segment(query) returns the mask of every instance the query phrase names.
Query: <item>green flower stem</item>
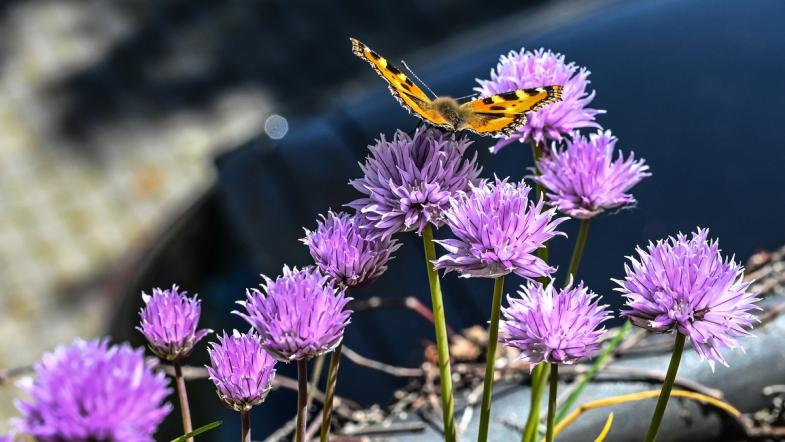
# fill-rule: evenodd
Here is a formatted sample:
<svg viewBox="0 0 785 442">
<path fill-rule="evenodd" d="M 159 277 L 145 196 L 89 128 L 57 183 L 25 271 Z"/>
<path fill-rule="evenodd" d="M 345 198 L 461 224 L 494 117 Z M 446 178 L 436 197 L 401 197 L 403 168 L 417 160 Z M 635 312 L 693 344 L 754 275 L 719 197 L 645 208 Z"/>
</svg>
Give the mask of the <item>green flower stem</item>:
<svg viewBox="0 0 785 442">
<path fill-rule="evenodd" d="M 314 399 L 313 398 L 315 393 L 318 388 L 318 384 L 320 380 L 323 369 L 326 356 L 323 354 L 317 357 L 312 368 L 310 383 L 308 392 L 307 397 L 307 405 L 309 409 Z"/>
<path fill-rule="evenodd" d="M 433 262 L 436 258 L 435 246 L 433 240 L 432 226 L 428 224 L 422 233 L 429 284 L 430 288 L 436 340 L 439 364 L 442 407 L 445 442 L 456 442 L 456 430 L 454 420 L 454 407 L 452 382 L 449 353 L 449 345 L 447 333 L 445 315 L 438 273 L 434 268 Z"/>
<path fill-rule="evenodd" d="M 307 391 L 308 387 L 307 366 L 307 359 L 297 360 L 298 378 L 298 405 L 295 432 L 295 442 L 304 442 L 305 432 L 305 423 L 308 410 L 307 403 Z"/>
<path fill-rule="evenodd" d="M 586 241 L 589 229 L 590 219 L 584 219 L 586 220 L 581 220 L 579 229 L 568 270 L 567 276 L 565 280 L 565 286 L 576 276 L 578 268 L 580 264 Z"/>
<path fill-rule="evenodd" d="M 552 442 L 554 438 L 553 434 L 556 409 L 556 403 L 558 379 L 558 364 L 552 362 L 550 372 L 550 384 L 548 406 L 548 412 L 546 432 L 546 442 Z"/>
<path fill-rule="evenodd" d="M 241 442 L 252 442 L 251 436 L 250 423 L 250 410 L 244 410 L 240 412 L 242 425 L 242 429 Z"/>
<path fill-rule="evenodd" d="M 544 392 L 549 373 L 549 365 L 545 364 L 538 364 L 532 371 L 531 401 L 529 414 L 522 438 L 522 442 L 532 442 L 536 440 L 538 428 L 540 411 L 539 405 Z"/>
<path fill-rule="evenodd" d="M 188 398 L 184 378 L 182 372 L 181 363 L 179 359 L 175 359 L 172 363 L 174 367 L 177 393 L 181 411 L 181 415 L 183 426 L 184 435 L 193 431 Z M 194 438 L 188 438 L 186 442 L 193 442 Z"/>
<path fill-rule="evenodd" d="M 483 442 L 487 441 L 488 435 L 495 368 L 496 352 L 498 340 L 498 335 L 501 305 L 503 294 L 504 276 L 500 276 L 495 279 L 488 335 L 488 343 L 486 357 L 486 364 L 480 421 L 478 437 L 478 442 Z"/>
<path fill-rule="evenodd" d="M 626 321 L 618 331 L 612 340 L 605 347 L 591 368 L 580 380 L 578 384 L 575 388 L 569 395 L 561 407 L 556 417 L 556 423 L 561 422 L 567 415 L 573 405 L 582 393 L 586 386 L 602 367 L 605 365 L 606 361 L 622 341 L 625 336 L 630 332 L 632 327 L 630 322 Z"/>
<path fill-rule="evenodd" d="M 330 363 L 328 370 L 327 384 L 325 390 L 325 396 L 320 434 L 320 442 L 328 442 L 329 440 L 333 402 L 337 380 L 338 368 L 339 370 L 343 342 L 341 342 L 331 354 Z"/>
<path fill-rule="evenodd" d="M 536 439 L 539 421 L 540 411 L 540 404 L 548 374 L 548 364 L 540 364 L 533 369 L 531 376 L 532 384 L 529 414 L 522 437 L 522 442 L 532 442 Z M 538 162 L 545 148 L 544 144 L 533 142 L 531 143 L 535 174 L 540 174 Z M 537 256 L 547 263 L 549 259 L 549 255 L 547 245 L 544 245 L 536 251 Z M 544 198 L 544 188 L 538 183 L 535 184 L 535 194 L 537 198 Z M 549 281 L 548 277 L 543 276 L 537 279 L 541 284 L 547 285 Z"/>
<path fill-rule="evenodd" d="M 662 420 L 678 370 L 686 338 L 684 334 L 677 332 L 675 345 L 666 375 L 655 410 L 644 442 L 654 442 L 657 436 L 660 424 Z"/>
<path fill-rule="evenodd" d="M 539 175 L 540 171 L 539 170 L 538 162 L 544 150 L 544 145 L 540 143 L 532 142 L 532 155 L 535 168 L 534 167 L 535 174 Z M 544 245 L 536 251 L 538 257 L 547 262 L 549 257 L 547 245 Z M 537 183 L 535 185 L 535 198 L 544 198 L 544 189 L 541 184 Z M 537 279 L 544 285 L 548 281 L 548 277 L 542 277 Z"/>
</svg>

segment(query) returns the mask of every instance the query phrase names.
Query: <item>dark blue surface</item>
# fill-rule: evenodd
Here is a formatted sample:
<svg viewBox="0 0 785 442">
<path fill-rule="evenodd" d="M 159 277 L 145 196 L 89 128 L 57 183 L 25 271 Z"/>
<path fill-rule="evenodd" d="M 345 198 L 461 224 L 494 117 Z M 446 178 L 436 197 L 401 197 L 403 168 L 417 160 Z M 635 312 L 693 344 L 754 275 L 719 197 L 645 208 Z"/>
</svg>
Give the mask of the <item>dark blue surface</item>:
<svg viewBox="0 0 785 442">
<path fill-rule="evenodd" d="M 785 197 L 783 128 L 785 121 L 785 1 L 648 0 L 615 4 L 602 11 L 533 36 L 517 30 L 501 40 L 469 49 L 456 47 L 441 60 L 435 55 L 431 65 L 417 66 L 418 74 L 437 92 L 459 95 L 470 92 L 475 77 L 487 78 L 499 55 L 512 49 L 545 47 L 566 54 L 567 59 L 590 69 L 593 88 L 598 92 L 593 107 L 609 110 L 597 120 L 621 139 L 617 146 L 647 159 L 654 174 L 634 189 L 638 207 L 593 221 L 579 277 L 616 306 L 619 302 L 608 278 L 622 276 L 624 256 L 632 253 L 636 245 L 697 226 L 709 226 L 725 251 L 744 258 L 760 248 L 773 248 L 785 242 Z M 225 218 L 237 244 L 235 259 L 243 261 L 249 275 L 232 281 L 252 281 L 257 273 L 277 274 L 283 264 L 309 265 L 306 248 L 299 243 L 303 226 L 313 227 L 317 214 L 340 207 L 358 194 L 345 183 L 361 174 L 356 162 L 365 157 L 367 144 L 381 133 L 390 134 L 399 127 L 409 132 L 417 122 L 397 105 L 380 80 L 368 83 L 368 94 L 347 102 L 336 102 L 334 110 L 316 118 L 291 122 L 291 133 L 279 142 L 264 140 L 250 143 L 218 159 L 218 189 Z M 390 363 L 413 366 L 421 360 L 422 342 L 433 336 L 429 325 L 407 311 L 388 311 L 357 314 L 346 334 L 346 344 L 363 354 Z M 374 295 L 390 297 L 416 296 L 428 304 L 427 283 L 419 238 L 403 235 L 404 245 L 389 271 L 375 286 L 352 294 L 358 298 Z M 443 280 L 448 321 L 455 329 L 487 321 L 492 284 L 489 280 L 459 281 L 451 274 Z M 337 392 L 366 404 L 385 400 L 392 388 L 402 385 L 398 380 L 344 363 Z M 494 157 L 487 153 L 489 138 L 476 141 L 485 175 L 523 177 L 532 163 L 528 145 L 511 145 Z M 270 398 L 277 406 L 260 406 L 254 413 L 258 438 L 294 411 L 294 394 L 274 391 Z M 552 241 L 553 260 L 564 268 L 572 246 L 571 238 Z M 221 296 L 240 299 L 246 286 L 219 283 Z M 361 63 L 350 54 L 347 41 L 346 53 L 334 54 L 350 63 Z M 231 419 L 223 431 L 227 439 L 237 436 Z M 511 292 L 520 281 L 511 277 L 505 287 Z M 577 224 L 570 221 L 565 228 L 573 236 Z M 406 54 L 392 54 L 377 46 L 390 60 Z M 450 235 L 445 228 L 438 235 Z M 292 375 L 291 367 L 281 371 Z"/>
</svg>

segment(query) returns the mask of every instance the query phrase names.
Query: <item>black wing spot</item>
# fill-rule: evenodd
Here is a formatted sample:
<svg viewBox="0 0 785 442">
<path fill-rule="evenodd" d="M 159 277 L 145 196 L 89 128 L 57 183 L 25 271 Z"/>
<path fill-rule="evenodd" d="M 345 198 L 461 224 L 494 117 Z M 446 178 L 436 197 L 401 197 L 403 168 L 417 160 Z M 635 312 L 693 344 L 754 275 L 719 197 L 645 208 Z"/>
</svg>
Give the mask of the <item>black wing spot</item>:
<svg viewBox="0 0 785 442">
<path fill-rule="evenodd" d="M 404 81 L 406 85 L 410 87 L 414 87 L 414 83 L 408 78 L 407 77 Z"/>
<path fill-rule="evenodd" d="M 388 64 L 387 69 L 395 75 L 397 75 L 401 73 L 401 71 L 394 66 L 390 64 Z"/>
<path fill-rule="evenodd" d="M 381 56 L 375 52 L 371 50 L 368 51 L 370 57 L 376 60 L 377 60 L 382 57 Z"/>
<path fill-rule="evenodd" d="M 518 98 L 516 91 L 512 91 L 507 93 L 499 94 L 498 96 L 505 100 L 517 100 Z"/>
<path fill-rule="evenodd" d="M 488 98 L 484 98 L 482 102 L 485 104 L 493 104 L 493 98 L 491 97 L 486 97 Z"/>
<path fill-rule="evenodd" d="M 506 110 L 507 108 L 505 106 L 495 105 L 490 107 L 490 110 Z"/>
</svg>

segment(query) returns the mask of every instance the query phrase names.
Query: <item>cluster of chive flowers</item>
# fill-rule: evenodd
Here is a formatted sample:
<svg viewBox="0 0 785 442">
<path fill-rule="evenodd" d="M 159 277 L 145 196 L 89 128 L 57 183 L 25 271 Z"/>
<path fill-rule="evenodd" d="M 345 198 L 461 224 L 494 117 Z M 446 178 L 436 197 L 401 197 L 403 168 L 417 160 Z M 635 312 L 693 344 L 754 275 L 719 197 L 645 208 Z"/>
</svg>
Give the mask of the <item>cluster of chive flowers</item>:
<svg viewBox="0 0 785 442">
<path fill-rule="evenodd" d="M 314 267 L 300 269 L 284 267 L 282 275 L 273 280 L 267 276 L 261 290 L 253 289 L 249 290 L 245 301 L 238 302 L 244 307 L 245 312 L 236 312 L 260 333 L 262 347 L 278 359 L 285 362 L 312 358 L 333 350 L 342 340 L 344 330 L 349 323 L 351 312 L 346 307 L 351 298 L 345 296 L 344 290 L 337 288 L 334 283 Z"/>
<path fill-rule="evenodd" d="M 374 238 L 374 229 L 363 228 L 369 224 L 362 215 L 350 215 L 344 212 L 337 213 L 329 211 L 327 215 L 322 215 L 313 231 L 305 229 L 306 235 L 301 241 L 308 247 L 311 255 L 319 269 L 339 285 L 346 288 L 356 288 L 371 284 L 387 270 L 387 265 L 400 245 L 397 241 L 389 237 L 378 236 Z"/>
<path fill-rule="evenodd" d="M 520 358 L 530 364 L 573 364 L 598 353 L 605 330 L 603 324 L 614 315 L 602 299 L 582 282 L 558 289 L 554 279 L 557 269 L 536 253 L 554 238 L 567 236 L 559 228 L 571 218 L 585 222 L 604 213 L 637 203 L 630 190 L 651 174 L 646 162 L 616 150 L 618 140 L 594 120 L 603 111 L 589 107 L 594 97 L 586 69 L 565 61 L 564 55 L 542 50 L 522 51 L 503 56 L 488 80 L 481 80 L 477 91 L 484 96 L 525 88 L 556 84 L 564 86 L 563 99 L 529 115 L 526 124 L 510 137 L 497 141 L 493 153 L 515 141 L 537 144 L 546 150 L 525 180 L 483 179 L 468 137 L 431 128 L 417 128 L 411 135 L 399 130 L 390 138 L 380 135 L 360 167 L 364 175 L 349 184 L 362 195 L 345 205 L 354 213 L 327 211 L 302 238 L 314 262 L 303 268 L 284 266 L 279 276 L 263 276 L 260 288 L 248 289 L 235 314 L 246 322 L 250 331 L 218 334 L 207 346 L 210 362 L 206 369 L 222 404 L 243 414 L 265 401 L 275 381 L 277 363 L 300 362 L 329 353 L 341 345 L 352 317 L 350 290 L 370 285 L 383 276 L 401 243 L 393 237 L 409 231 L 422 236 L 427 229 L 444 227 L 452 234 L 436 241 L 444 252 L 430 263 L 443 274 L 453 272 L 462 277 L 498 278 L 515 274 L 525 281 L 502 309 L 498 341 L 520 351 Z M 173 408 L 166 401 L 172 390 L 156 363 L 145 361 L 142 350 L 101 340 L 79 341 L 46 354 L 35 367 L 35 380 L 23 387 L 31 398 L 17 404 L 21 415 L 14 428 L 44 442 L 66 440 L 152 441 L 156 427 Z M 709 239 L 708 230 L 699 229 L 690 236 L 681 234 L 649 244 L 625 265 L 625 277 L 614 281 L 626 302 L 621 314 L 634 324 L 657 333 L 678 333 L 689 337 L 698 355 L 712 365 L 726 362 L 720 350 L 740 347 L 739 338 L 750 335 L 758 299 L 743 279 L 743 267 L 722 255 L 717 241 Z M 175 286 L 141 295 L 144 303 L 138 328 L 156 357 L 178 365 L 213 331 L 199 327 L 201 302 Z M 543 193 L 536 195 L 526 180 L 541 186 Z M 597 131 L 584 136 L 579 130 L 587 128 Z"/>
<path fill-rule="evenodd" d="M 236 411 L 247 411 L 264 401 L 271 388 L 275 375 L 275 359 L 262 348 L 261 341 L 258 335 L 253 332 L 242 334 L 235 330 L 231 335 L 224 334 L 218 337 L 219 341 L 211 343 L 209 350 L 210 364 L 207 368 L 210 378 L 216 386 L 218 395 L 226 406 Z"/>
<path fill-rule="evenodd" d="M 543 201 L 530 201 L 531 188 L 523 182 L 515 183 L 498 179 L 494 181 L 483 181 L 476 186 L 472 185 L 465 191 L 456 192 L 443 216 L 456 238 L 436 241 L 448 252 L 435 261 L 435 268 L 446 272 L 455 271 L 464 277 L 496 277 L 513 273 L 525 278 L 533 278 L 550 275 L 557 270 L 534 253 L 548 241 L 558 235 L 565 235 L 556 229 L 566 218 L 554 218 L 555 209 L 545 209 Z"/>
<path fill-rule="evenodd" d="M 177 285 L 173 285 L 169 290 L 154 288 L 151 295 L 143 293 L 142 298 L 145 305 L 140 312 L 140 324 L 137 328 L 146 338 L 153 353 L 160 358 L 170 361 L 186 357 L 193 351 L 195 345 L 212 331 L 208 329 L 197 330 L 197 326 L 201 312 L 201 303 L 196 297 L 189 298 L 185 291 L 180 291 Z"/>
<path fill-rule="evenodd" d="M 531 51 L 521 49 L 502 56 L 496 68 L 491 71 L 489 80 L 478 80 L 479 84 L 474 90 L 484 97 L 519 89 L 524 89 L 548 85 L 563 85 L 562 100 L 528 115 L 526 124 L 513 134 L 498 141 L 491 149 L 494 154 L 515 141 L 526 143 L 546 143 L 550 141 L 560 141 L 567 135 L 580 128 L 598 128 L 599 124 L 595 121 L 595 117 L 605 111 L 588 107 L 596 94 L 588 89 L 590 71 L 571 62 L 566 64 L 564 55 L 542 49 Z"/>
<path fill-rule="evenodd" d="M 155 430 L 172 408 L 165 401 L 170 392 L 169 383 L 163 373 L 154 371 L 154 365 L 145 361 L 142 349 L 133 349 L 128 344 L 112 345 L 105 339 L 88 341 L 78 340 L 70 345 L 60 347 L 44 355 L 34 368 L 35 379 L 22 387 L 31 399 L 16 403 L 22 417 L 15 420 L 16 431 L 30 435 L 40 442 L 103 440 L 128 441 L 152 441 Z"/>
<path fill-rule="evenodd" d="M 469 184 L 477 181 L 481 170 L 476 163 L 476 154 L 470 159 L 463 155 L 471 144 L 468 138 L 446 133 L 434 128 L 419 129 L 411 136 L 399 129 L 389 141 L 382 135 L 375 144 L 369 146 L 370 154 L 365 163 L 360 166 L 364 176 L 349 183 L 364 196 L 347 204 L 366 219 L 366 227 L 373 236 L 389 237 L 398 232 L 416 231 L 420 235 L 429 224 L 438 227 L 443 226 L 443 212 L 449 204 L 450 197 L 456 192 L 466 189 Z"/>
<path fill-rule="evenodd" d="M 649 244 L 646 249 L 637 249 L 638 257 L 629 257 L 629 263 L 625 265 L 626 277 L 622 280 L 616 280 L 618 290 L 627 300 L 624 315 L 636 325 L 658 333 L 677 332 L 689 337 L 696 352 L 713 366 L 714 362 L 727 363 L 720 352 L 722 348 L 739 348 L 738 338 L 747 336 L 756 319 L 752 312 L 760 308 L 755 305 L 760 300 L 749 288 L 750 282 L 743 281 L 743 268 L 733 260 L 722 256 L 717 241 L 708 239 L 708 229 L 699 229 L 690 236 L 681 234 Z"/>
<path fill-rule="evenodd" d="M 584 286 L 582 282 L 575 287 L 562 290 L 555 289 L 553 280 L 546 286 L 535 280 L 521 286 L 518 297 L 508 297 L 509 306 L 501 311 L 505 319 L 500 322 L 501 342 L 521 351 L 520 358 L 534 366 L 541 363 L 572 364 L 579 360 L 593 355 L 599 348 L 600 340 L 605 331 L 600 325 L 612 316 L 607 305 L 600 305 L 600 297 Z"/>
<path fill-rule="evenodd" d="M 570 217 L 583 220 L 592 218 L 607 210 L 633 205 L 637 202 L 628 191 L 646 177 L 650 176 L 649 169 L 643 160 L 636 161 L 632 152 L 626 159 L 620 151 L 614 158 L 614 152 L 617 139 L 608 130 L 590 134 L 588 138 L 576 132 L 567 139 L 565 148 L 552 148 L 545 157 L 538 162 L 539 173 L 531 178 L 544 187 L 551 205 Z"/>
</svg>

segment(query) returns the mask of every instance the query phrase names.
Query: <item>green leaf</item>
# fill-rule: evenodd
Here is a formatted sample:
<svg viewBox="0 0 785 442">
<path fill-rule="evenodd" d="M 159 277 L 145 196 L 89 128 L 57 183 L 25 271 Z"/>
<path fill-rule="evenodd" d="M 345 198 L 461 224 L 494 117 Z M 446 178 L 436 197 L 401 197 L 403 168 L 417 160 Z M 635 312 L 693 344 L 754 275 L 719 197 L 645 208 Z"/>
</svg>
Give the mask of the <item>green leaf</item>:
<svg viewBox="0 0 785 442">
<path fill-rule="evenodd" d="M 222 424 L 222 421 L 216 421 L 198 428 L 177 438 L 172 440 L 171 442 L 184 442 L 188 439 L 201 434 L 218 427 Z"/>
</svg>

